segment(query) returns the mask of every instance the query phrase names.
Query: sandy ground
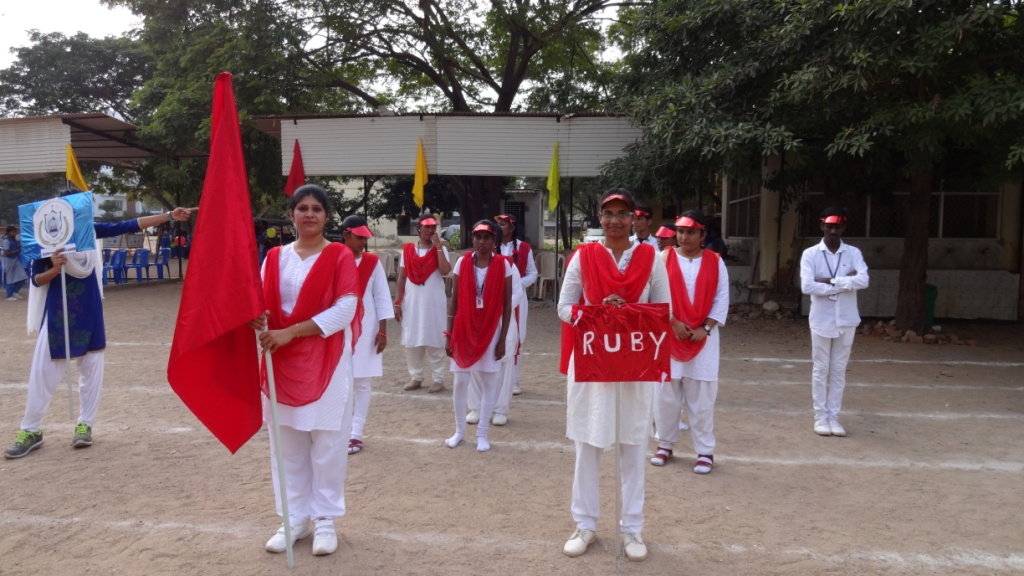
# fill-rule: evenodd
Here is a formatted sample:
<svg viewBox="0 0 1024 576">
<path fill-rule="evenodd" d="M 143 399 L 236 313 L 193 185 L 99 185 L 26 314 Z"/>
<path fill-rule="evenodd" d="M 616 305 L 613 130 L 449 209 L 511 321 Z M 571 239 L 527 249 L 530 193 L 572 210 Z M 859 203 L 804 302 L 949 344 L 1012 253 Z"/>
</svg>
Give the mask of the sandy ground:
<svg viewBox="0 0 1024 576">
<path fill-rule="evenodd" d="M 454 428 L 450 393 L 402 392 L 406 376 L 401 348 L 386 349 L 385 376 L 376 382 L 366 432 L 366 450 L 350 459 L 347 489 L 348 515 L 339 521 L 340 549 L 330 557 L 312 557 L 309 539 L 296 545 L 296 570 L 288 572 L 283 555 L 267 554 L 262 546 L 280 523 L 273 511 L 267 433 L 262 431 L 233 457 L 203 428 L 166 385 L 165 372 L 181 284 L 109 289 L 106 300 L 108 341 L 104 395 L 91 449 L 72 450 L 66 391 L 58 390 L 44 422 L 46 445 L 23 460 L 0 460 L 0 574 L 351 574 L 808 574 L 1024 574 L 1024 328 L 1021 324 L 947 323 L 946 330 L 979 340 L 976 347 L 895 344 L 857 336 L 842 420 L 850 436 L 824 439 L 811 432 L 809 342 L 805 321 L 732 321 L 723 331 L 723 359 L 716 417 L 716 467 L 710 476 L 694 475 L 688 435 L 668 467 L 646 467 L 648 561 L 616 565 L 611 454 L 603 459 L 602 487 L 606 503 L 596 544 L 581 558 L 567 559 L 560 550 L 573 528 L 569 507 L 574 451 L 564 436 L 565 380 L 557 375 L 557 319 L 551 307 L 531 310 L 522 396 L 515 397 L 509 425 L 491 430 L 492 451 L 481 455 L 466 444 L 452 451 L 441 445 Z M 24 334 L 25 303 L 0 302 L 0 427 L 5 447 L 12 441 L 23 411 L 32 340 Z"/>
</svg>

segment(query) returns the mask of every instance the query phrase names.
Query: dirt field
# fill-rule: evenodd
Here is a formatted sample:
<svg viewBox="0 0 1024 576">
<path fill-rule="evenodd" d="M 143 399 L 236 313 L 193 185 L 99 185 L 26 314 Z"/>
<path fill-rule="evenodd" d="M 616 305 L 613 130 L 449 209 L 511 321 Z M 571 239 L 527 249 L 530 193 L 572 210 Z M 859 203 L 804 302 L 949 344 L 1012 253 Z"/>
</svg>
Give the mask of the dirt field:
<svg viewBox="0 0 1024 576">
<path fill-rule="evenodd" d="M 551 307 L 531 310 L 522 395 L 514 399 L 509 425 L 491 430 L 492 451 L 481 455 L 466 444 L 452 451 L 441 445 L 453 428 L 451 395 L 401 391 L 406 377 L 402 350 L 393 346 L 386 351 L 385 377 L 376 382 L 366 430 L 366 451 L 351 458 L 347 488 L 348 515 L 338 522 L 340 548 L 332 557 L 312 557 L 309 539 L 296 544 L 296 570 L 288 572 L 283 555 L 266 554 L 262 546 L 280 523 L 273 511 L 267 433 L 262 431 L 233 457 L 201 426 L 168 387 L 165 372 L 181 284 L 109 289 L 106 304 L 108 343 L 104 395 L 91 449 L 71 449 L 72 427 L 63 386 L 56 395 L 44 422 L 46 445 L 23 460 L 0 460 L 0 574 L 170 574 L 448 574 L 705 574 L 1024 574 L 1024 325 L 947 322 L 945 332 L 978 339 L 978 347 L 895 344 L 857 336 L 842 420 L 850 436 L 824 439 L 812 433 L 809 350 L 806 321 L 733 320 L 723 331 L 723 360 L 716 418 L 716 467 L 710 476 L 694 475 L 688 435 L 684 435 L 677 458 L 664 468 L 647 467 L 646 540 L 651 551 L 647 562 L 616 565 L 612 457 L 605 455 L 602 487 L 606 500 L 597 542 L 584 556 L 570 560 L 560 550 L 573 528 L 569 507 L 574 451 L 564 436 L 565 382 L 557 373 L 557 319 Z M 0 438 L 8 446 L 21 420 L 33 340 L 24 334 L 25 303 L 0 302 Z"/>
</svg>

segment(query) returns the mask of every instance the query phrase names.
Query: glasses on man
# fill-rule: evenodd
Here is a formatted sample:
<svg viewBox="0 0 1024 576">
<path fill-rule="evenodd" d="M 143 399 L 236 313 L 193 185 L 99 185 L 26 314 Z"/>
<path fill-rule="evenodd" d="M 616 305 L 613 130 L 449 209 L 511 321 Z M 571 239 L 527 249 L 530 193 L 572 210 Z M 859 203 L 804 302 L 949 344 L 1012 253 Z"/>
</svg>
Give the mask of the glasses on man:
<svg viewBox="0 0 1024 576">
<path fill-rule="evenodd" d="M 621 211 L 617 212 L 605 211 L 600 212 L 600 218 L 607 221 L 613 219 L 621 221 L 627 220 L 633 216 L 633 213 L 629 211 Z"/>
</svg>

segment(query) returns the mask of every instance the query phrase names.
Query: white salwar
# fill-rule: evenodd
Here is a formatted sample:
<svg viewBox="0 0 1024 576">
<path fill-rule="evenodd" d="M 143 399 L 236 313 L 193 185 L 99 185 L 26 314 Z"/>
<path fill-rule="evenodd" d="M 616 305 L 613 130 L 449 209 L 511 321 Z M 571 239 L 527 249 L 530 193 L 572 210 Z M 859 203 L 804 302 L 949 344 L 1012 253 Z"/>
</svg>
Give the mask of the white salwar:
<svg viewBox="0 0 1024 576">
<path fill-rule="evenodd" d="M 406 279 L 405 288 L 402 305 L 402 344 L 406 349 L 407 364 L 411 380 L 423 382 L 425 375 L 423 369 L 429 367 L 434 383 L 443 383 L 445 353 L 444 330 L 447 320 L 446 316 L 447 302 L 444 282 L 439 270 L 435 270 L 423 285 L 417 285 Z M 431 249 L 416 247 L 417 255 L 422 257 Z M 443 256 L 447 261 L 449 256 L 446 248 L 442 246 Z M 399 261 L 399 267 L 404 268 L 404 252 Z"/>
<path fill-rule="evenodd" d="M 382 355 L 376 352 L 376 337 L 380 327 L 379 321 L 394 318 L 390 289 L 382 264 L 378 261 L 362 297 L 363 315 L 361 326 L 361 334 L 356 344 L 353 356 L 353 383 L 354 405 L 350 438 L 361 440 L 370 402 L 372 378 L 382 376 Z M 362 260 L 362 255 L 356 261 L 357 268 Z"/>
<path fill-rule="evenodd" d="M 321 398 L 314 402 L 301 406 L 276 405 L 285 465 L 290 525 L 300 525 L 312 518 L 336 518 L 345 515 L 344 485 L 347 473 L 347 444 L 352 415 L 352 351 L 350 331 L 346 331 L 343 355 Z M 305 279 L 320 254 L 301 259 L 295 252 L 293 245 L 286 245 L 280 251 L 279 259 L 281 308 L 286 315 L 292 312 Z M 325 337 L 347 329 L 354 317 L 358 298 L 355 294 L 340 297 L 330 308 L 312 317 Z M 276 446 L 271 433 L 271 467 L 277 514 L 282 515 L 277 462 L 273 456 Z M 263 403 L 264 422 L 271 423 L 271 408 L 269 399 L 264 396 Z"/>
<path fill-rule="evenodd" d="M 672 449 L 678 440 L 680 433 L 678 424 L 680 411 L 685 406 L 694 448 L 697 455 L 712 455 L 715 449 L 714 424 L 714 408 L 717 396 L 720 359 L 720 327 L 725 325 L 728 314 L 729 300 L 729 280 L 727 268 L 723 259 L 718 258 L 718 280 L 711 308 L 707 318 L 715 320 L 718 324 L 706 337 L 704 346 L 696 356 L 687 362 L 682 362 L 673 358 L 671 362 L 672 378 L 670 383 L 660 387 L 656 403 L 655 416 L 656 439 L 659 448 Z M 673 250 L 669 257 L 676 257 L 690 301 L 694 298 L 699 271 L 703 260 L 703 256 L 690 260 Z"/>
<path fill-rule="evenodd" d="M 615 444 L 615 386 L 621 386 L 619 457 L 622 485 L 622 533 L 640 533 L 643 527 L 644 481 L 644 460 L 652 416 L 653 384 L 644 382 L 598 383 L 579 383 L 575 382 L 574 363 L 570 357 L 567 392 L 567 437 L 575 442 L 576 460 L 572 498 L 572 513 L 579 529 L 596 530 L 600 508 L 598 480 L 600 476 L 599 460 L 601 451 Z M 571 321 L 572 307 L 584 294 L 580 258 L 575 256 L 568 265 L 559 298 L 558 315 L 563 322 Z M 670 303 L 670 294 L 665 265 L 656 255 L 645 287 L 637 303 Z M 625 270 L 636 249 L 635 245 L 626 250 L 617 264 L 620 271 Z M 606 248 L 608 257 L 613 258 L 611 250 Z M 601 304 L 585 300 L 586 305 Z"/>
</svg>

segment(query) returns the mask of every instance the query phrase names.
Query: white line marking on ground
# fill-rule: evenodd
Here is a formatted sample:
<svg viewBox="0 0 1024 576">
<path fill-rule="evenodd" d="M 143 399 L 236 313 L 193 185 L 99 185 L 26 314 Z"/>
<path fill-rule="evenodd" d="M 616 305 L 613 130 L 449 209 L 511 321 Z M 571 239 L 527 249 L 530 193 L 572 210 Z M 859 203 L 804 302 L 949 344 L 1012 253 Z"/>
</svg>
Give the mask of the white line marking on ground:
<svg viewBox="0 0 1024 576">
<path fill-rule="evenodd" d="M 980 392 L 997 390 L 1002 391 L 1024 392 L 1024 387 L 1004 386 L 990 386 L 983 384 L 974 385 L 954 384 L 915 384 L 893 383 L 869 383 L 847 382 L 846 387 L 910 389 L 943 390 L 963 390 Z M 718 383 L 728 385 L 757 386 L 806 386 L 810 389 L 810 380 L 798 381 L 752 380 L 746 380 L 723 378 Z"/>
<path fill-rule="evenodd" d="M 1024 367 L 1024 363 L 1016 362 L 1001 362 L 958 360 L 917 360 L 882 358 L 874 359 L 851 359 L 849 363 L 886 363 L 915 365 L 974 366 L 1014 368 L 1019 367 Z M 750 358 L 722 357 L 722 362 L 741 362 L 790 363 L 808 364 L 813 362 L 810 358 Z"/>
<path fill-rule="evenodd" d="M 1014 553 L 1004 555 L 976 549 L 951 548 L 945 553 L 899 552 L 888 550 L 864 550 L 841 554 L 826 554 L 807 548 L 773 550 L 757 545 L 751 546 L 729 542 L 662 545 L 652 533 L 657 530 L 650 528 L 645 533 L 645 539 L 655 553 L 677 557 L 681 560 L 692 557 L 693 551 L 702 549 L 719 550 L 735 555 L 780 556 L 796 556 L 834 565 L 848 565 L 855 562 L 907 570 L 953 570 L 971 568 L 979 568 L 996 571 L 1024 571 L 1024 554 Z M 199 533 L 230 537 L 239 540 L 255 540 L 254 547 L 260 545 L 262 536 L 269 534 L 273 526 L 263 528 L 240 523 L 226 524 L 213 524 L 159 521 L 148 519 L 109 520 L 79 517 L 65 518 L 0 511 L 0 525 L 10 525 L 31 528 L 51 528 L 60 526 L 79 525 L 122 532 L 167 532 L 183 534 Z M 476 546 L 490 550 L 501 549 L 513 551 L 532 548 L 552 550 L 555 555 L 563 542 L 534 539 L 517 539 L 498 534 L 493 535 L 467 536 L 449 533 L 404 533 L 393 530 L 378 533 L 361 532 L 364 536 L 403 543 L 414 542 L 436 546 L 450 545 L 455 547 Z M 611 551 L 613 539 L 607 537 L 599 540 L 597 545 L 607 553 Z"/>
</svg>

